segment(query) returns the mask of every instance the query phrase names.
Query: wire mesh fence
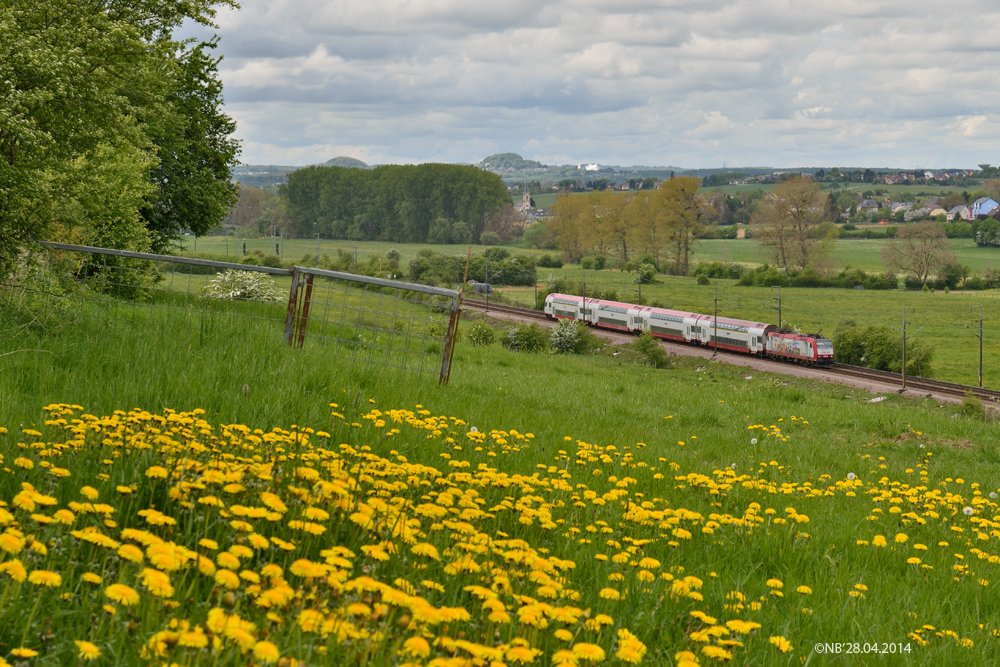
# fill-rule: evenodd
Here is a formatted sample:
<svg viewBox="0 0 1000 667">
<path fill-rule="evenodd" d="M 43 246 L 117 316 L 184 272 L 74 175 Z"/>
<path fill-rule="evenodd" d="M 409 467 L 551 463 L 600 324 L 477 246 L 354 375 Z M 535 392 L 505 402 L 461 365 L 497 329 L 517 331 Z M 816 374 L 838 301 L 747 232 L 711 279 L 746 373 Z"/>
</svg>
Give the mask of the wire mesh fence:
<svg viewBox="0 0 1000 667">
<path fill-rule="evenodd" d="M 41 315 L 57 311 L 69 319 L 98 321 L 104 327 L 127 327 L 138 336 L 154 327 L 179 339 L 210 336 L 304 347 L 329 346 L 343 363 L 387 366 L 421 374 L 438 374 L 442 383 L 448 380 L 461 303 L 458 291 L 379 278 L 304 267 L 282 268 L 52 243 L 45 243 L 42 250 L 24 258 L 17 271 L 0 284 L 0 294 L 10 305 Z"/>
</svg>

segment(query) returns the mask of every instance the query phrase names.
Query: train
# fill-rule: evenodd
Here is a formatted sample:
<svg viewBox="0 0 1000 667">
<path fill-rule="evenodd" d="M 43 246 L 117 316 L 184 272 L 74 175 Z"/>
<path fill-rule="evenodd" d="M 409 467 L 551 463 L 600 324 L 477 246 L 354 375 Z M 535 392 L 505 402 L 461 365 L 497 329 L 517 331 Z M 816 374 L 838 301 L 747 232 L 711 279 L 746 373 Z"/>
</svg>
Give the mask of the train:
<svg viewBox="0 0 1000 667">
<path fill-rule="evenodd" d="M 544 312 L 549 319 L 566 319 L 584 322 L 590 326 L 636 334 L 647 332 L 656 337 L 676 342 L 702 346 L 755 356 L 818 366 L 831 365 L 834 360 L 833 342 L 828 338 L 815 334 L 804 334 L 782 329 L 770 324 L 648 306 L 555 293 L 546 296 Z"/>
</svg>

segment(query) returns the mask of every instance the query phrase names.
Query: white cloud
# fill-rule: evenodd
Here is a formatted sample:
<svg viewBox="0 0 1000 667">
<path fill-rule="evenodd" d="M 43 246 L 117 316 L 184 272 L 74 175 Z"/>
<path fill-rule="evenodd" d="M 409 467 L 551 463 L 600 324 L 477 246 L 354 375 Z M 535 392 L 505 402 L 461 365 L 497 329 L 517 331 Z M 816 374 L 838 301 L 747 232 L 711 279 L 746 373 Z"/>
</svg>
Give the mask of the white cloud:
<svg viewBox="0 0 1000 667">
<path fill-rule="evenodd" d="M 601 0 L 496 0 L 487 3 L 464 0 L 244 0 L 242 11 L 220 14 L 222 69 L 229 112 L 237 118 L 246 161 L 288 164 L 322 161 L 342 153 L 372 162 L 473 161 L 495 151 L 514 151 L 546 162 L 624 164 L 823 166 L 841 164 L 968 166 L 999 159 L 988 153 L 982 139 L 996 134 L 1000 73 L 988 66 L 1000 47 L 993 37 L 1000 26 L 1000 8 L 984 0 L 954 0 L 945 11 L 928 0 L 621 0 L 612 4 Z"/>
</svg>

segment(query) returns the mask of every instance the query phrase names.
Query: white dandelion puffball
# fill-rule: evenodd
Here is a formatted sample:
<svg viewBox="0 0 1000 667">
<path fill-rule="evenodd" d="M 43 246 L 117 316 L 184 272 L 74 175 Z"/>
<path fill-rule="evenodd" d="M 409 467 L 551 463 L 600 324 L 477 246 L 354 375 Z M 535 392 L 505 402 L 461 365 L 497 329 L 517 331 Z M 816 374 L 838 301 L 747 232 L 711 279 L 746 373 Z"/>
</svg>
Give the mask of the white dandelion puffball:
<svg viewBox="0 0 1000 667">
<path fill-rule="evenodd" d="M 996 499 L 998 496 L 996 492 L 991 492 L 990 491 L 989 496 L 991 499 Z"/>
<path fill-rule="evenodd" d="M 757 438 L 752 438 L 751 440 L 751 444 L 754 445 L 756 445 L 758 441 Z"/>
<path fill-rule="evenodd" d="M 974 513 L 974 508 L 968 506 L 962 509 L 963 513 L 967 516 L 972 516 Z"/>
<path fill-rule="evenodd" d="M 855 473 L 851 472 L 847 474 L 847 479 L 853 481 L 857 478 L 856 477 Z"/>
<path fill-rule="evenodd" d="M 732 470 L 736 470 L 738 464 L 734 463 L 730 465 Z"/>
<path fill-rule="evenodd" d="M 479 432 L 478 431 L 478 428 L 475 426 L 471 426 L 470 431 L 470 432 L 475 433 Z"/>
<path fill-rule="evenodd" d="M 925 448 L 924 444 L 920 443 L 922 444 L 919 444 L 919 448 L 923 449 Z"/>
</svg>

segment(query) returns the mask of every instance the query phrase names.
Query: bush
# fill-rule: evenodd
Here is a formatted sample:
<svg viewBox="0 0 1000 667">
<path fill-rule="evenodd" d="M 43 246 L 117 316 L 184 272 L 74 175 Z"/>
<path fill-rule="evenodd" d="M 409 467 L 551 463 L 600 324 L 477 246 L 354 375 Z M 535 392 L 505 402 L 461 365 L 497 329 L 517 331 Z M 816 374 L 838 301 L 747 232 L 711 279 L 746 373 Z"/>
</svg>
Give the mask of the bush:
<svg viewBox="0 0 1000 667">
<path fill-rule="evenodd" d="M 487 261 L 499 263 L 511 256 L 509 249 L 501 247 L 491 247 L 483 252 L 482 255 Z"/>
<path fill-rule="evenodd" d="M 503 342 L 504 347 L 512 351 L 531 352 L 540 352 L 545 350 L 548 346 L 548 336 L 547 332 L 536 324 L 533 323 L 529 325 L 520 324 L 514 326 L 507 330 L 506 336 Z"/>
<path fill-rule="evenodd" d="M 486 231 L 481 234 L 480 239 L 480 244 L 488 246 L 497 246 L 501 244 L 501 238 L 496 232 L 490 231 Z"/>
<path fill-rule="evenodd" d="M 594 255 L 592 258 L 593 262 L 593 266 L 594 270 L 602 270 L 606 267 L 607 261 L 605 255 Z"/>
<path fill-rule="evenodd" d="M 549 337 L 549 343 L 556 353 L 560 353 L 565 354 L 578 352 L 577 347 L 579 343 L 579 329 L 575 321 L 569 320 L 560 320 L 551 331 Z"/>
<path fill-rule="evenodd" d="M 902 366 L 902 335 L 886 326 L 873 326 L 859 327 L 852 321 L 841 322 L 834 334 L 833 339 L 836 362 L 899 373 Z M 906 371 L 908 375 L 931 377 L 932 369 L 933 350 L 921 340 L 910 340 L 907 345 L 907 358 Z"/>
<path fill-rule="evenodd" d="M 554 268 L 558 269 L 563 267 L 563 260 L 558 256 L 547 254 L 545 254 L 538 258 L 537 263 L 538 267 L 547 268 Z"/>
<path fill-rule="evenodd" d="M 239 300 L 280 301 L 284 295 L 273 279 L 265 274 L 248 271 L 228 270 L 220 274 L 204 287 L 204 294 L 209 297 Z"/>
<path fill-rule="evenodd" d="M 495 340 L 495 335 L 494 330 L 490 327 L 481 323 L 475 323 L 470 329 L 468 335 L 470 343 L 474 346 L 485 346 L 493 344 Z"/>
<path fill-rule="evenodd" d="M 649 363 L 655 368 L 662 368 L 668 365 L 668 357 L 666 352 L 661 345 L 658 339 L 648 332 L 643 332 L 634 344 L 636 351 L 643 355 Z"/>
<path fill-rule="evenodd" d="M 266 255 L 259 250 L 256 250 L 241 259 L 239 263 L 246 265 L 253 265 L 274 268 L 283 268 L 282 262 L 278 256 L 274 255 Z"/>
<path fill-rule="evenodd" d="M 969 391 L 964 396 L 959 406 L 959 413 L 967 417 L 980 420 L 986 420 L 986 411 L 982 401 Z"/>
<path fill-rule="evenodd" d="M 656 270 L 654 265 L 647 263 L 640 263 L 637 269 L 638 276 L 641 283 L 645 284 L 651 283 L 655 280 Z"/>
<path fill-rule="evenodd" d="M 710 278 L 735 279 L 739 279 L 744 271 L 742 265 L 719 262 L 700 262 L 692 272 L 692 276 L 705 275 Z"/>
<path fill-rule="evenodd" d="M 708 276 L 704 274 L 699 274 L 697 277 L 697 285 L 710 285 L 710 280 Z"/>
</svg>

